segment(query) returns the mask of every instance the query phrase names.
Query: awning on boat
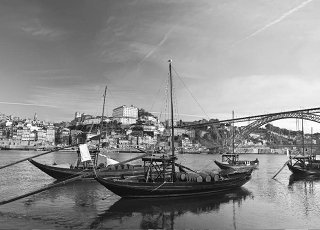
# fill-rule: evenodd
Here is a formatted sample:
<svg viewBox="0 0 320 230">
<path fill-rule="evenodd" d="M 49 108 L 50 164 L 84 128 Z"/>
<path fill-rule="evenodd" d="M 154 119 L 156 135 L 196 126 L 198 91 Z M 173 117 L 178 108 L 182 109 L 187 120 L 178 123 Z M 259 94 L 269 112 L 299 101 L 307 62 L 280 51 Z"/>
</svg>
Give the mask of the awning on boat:
<svg viewBox="0 0 320 230">
<path fill-rule="evenodd" d="M 226 156 L 230 157 L 235 156 L 239 156 L 239 154 L 225 153 L 223 154 L 222 155 L 222 156 Z"/>
</svg>

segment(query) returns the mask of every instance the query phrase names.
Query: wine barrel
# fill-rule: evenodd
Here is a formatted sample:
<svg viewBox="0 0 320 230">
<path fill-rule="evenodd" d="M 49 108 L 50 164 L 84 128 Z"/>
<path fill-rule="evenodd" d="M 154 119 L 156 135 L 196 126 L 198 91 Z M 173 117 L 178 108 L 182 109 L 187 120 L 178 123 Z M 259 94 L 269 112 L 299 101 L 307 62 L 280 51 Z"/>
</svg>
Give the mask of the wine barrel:
<svg viewBox="0 0 320 230">
<path fill-rule="evenodd" d="M 203 179 L 205 182 L 211 182 L 212 179 L 210 175 L 204 172 L 200 172 L 199 174 Z"/>
<path fill-rule="evenodd" d="M 203 178 L 198 174 L 194 173 L 187 173 L 186 176 L 186 180 L 192 182 L 203 182 Z"/>
<path fill-rule="evenodd" d="M 218 181 L 220 177 L 219 174 L 219 173 L 212 171 L 208 171 L 205 173 L 209 174 L 213 181 Z"/>
<path fill-rule="evenodd" d="M 116 170 L 117 169 L 115 165 L 110 165 L 109 168 L 110 166 L 110 170 Z"/>
<path fill-rule="evenodd" d="M 177 180 L 181 181 L 185 181 L 186 179 L 186 174 L 182 172 L 176 172 L 176 176 Z"/>
<path fill-rule="evenodd" d="M 187 174 L 183 173 L 181 175 L 181 180 L 184 181 L 186 180 L 186 175 Z"/>
</svg>

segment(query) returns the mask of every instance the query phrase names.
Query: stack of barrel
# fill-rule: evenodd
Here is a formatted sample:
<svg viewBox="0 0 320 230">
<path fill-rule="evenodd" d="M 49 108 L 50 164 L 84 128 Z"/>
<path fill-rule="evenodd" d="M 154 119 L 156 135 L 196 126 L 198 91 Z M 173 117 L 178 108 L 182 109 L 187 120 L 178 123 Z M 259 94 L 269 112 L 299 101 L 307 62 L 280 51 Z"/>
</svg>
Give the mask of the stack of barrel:
<svg viewBox="0 0 320 230">
<path fill-rule="evenodd" d="M 126 169 L 131 170 L 135 167 L 133 165 L 127 164 L 121 164 L 119 165 L 111 165 L 107 166 L 108 170 L 113 170 L 111 171 L 118 170 L 128 170 Z"/>
<path fill-rule="evenodd" d="M 189 172 L 176 172 L 176 177 L 178 181 L 197 182 L 207 182 L 218 181 L 220 178 L 219 173 L 212 171 L 206 171 L 197 173 Z"/>
</svg>

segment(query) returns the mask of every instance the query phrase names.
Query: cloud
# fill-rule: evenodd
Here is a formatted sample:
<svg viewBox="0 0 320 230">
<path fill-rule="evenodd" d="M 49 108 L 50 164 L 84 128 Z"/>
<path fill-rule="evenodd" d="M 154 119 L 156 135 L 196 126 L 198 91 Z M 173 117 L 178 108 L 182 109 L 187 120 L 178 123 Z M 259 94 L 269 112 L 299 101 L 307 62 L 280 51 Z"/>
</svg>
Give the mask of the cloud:
<svg viewBox="0 0 320 230">
<path fill-rule="evenodd" d="M 81 86 L 77 85 L 77 86 L 65 88 L 53 87 L 45 86 L 47 87 L 39 86 L 35 87 L 33 91 L 33 95 L 30 95 L 30 100 L 29 98 L 28 103 L 33 104 L 38 104 L 42 105 L 47 104 L 53 105 L 54 107 L 58 107 L 72 114 L 76 111 L 79 111 L 89 113 L 100 113 L 101 109 L 101 103 L 103 90 L 98 87 L 94 86 L 89 86 L 85 85 Z"/>
<path fill-rule="evenodd" d="M 280 17 L 267 24 L 249 35 L 242 39 L 238 41 L 233 44 L 234 45 L 249 39 L 255 36 L 269 28 L 279 23 L 292 14 L 301 9 L 314 0 L 306 0 L 297 6 L 281 15 Z"/>
<path fill-rule="evenodd" d="M 0 101 L 0 104 L 12 105 L 16 105 L 29 106 L 33 106 L 44 107 L 48 107 L 57 108 L 57 106 L 45 104 L 32 103 L 28 103 L 12 102 L 4 102 Z"/>
<path fill-rule="evenodd" d="M 174 30 L 175 26 L 171 27 L 164 35 L 164 36 L 161 41 L 148 52 L 142 59 L 139 63 L 140 66 L 147 58 L 148 58 L 158 49 L 166 42 L 169 37 L 169 36 L 172 32 Z"/>
<path fill-rule="evenodd" d="M 28 22 L 24 22 L 22 26 L 21 25 L 21 30 L 28 34 L 40 39 L 51 40 L 49 41 L 59 40 L 65 36 L 66 34 L 66 32 L 60 29 L 52 28 L 48 26 L 43 25 L 38 19 L 34 19 Z"/>
<path fill-rule="evenodd" d="M 221 89 L 223 89 L 223 93 L 220 98 L 221 104 L 217 106 L 235 107 L 240 108 L 244 111 L 258 113 L 259 110 L 261 114 L 265 110 L 272 110 L 276 111 L 284 108 L 297 109 L 302 105 L 309 107 L 315 107 L 311 104 L 314 102 L 314 95 L 320 87 L 320 83 L 316 82 L 310 82 L 305 76 L 295 75 L 252 75 L 240 78 L 234 78 L 221 84 Z"/>
</svg>

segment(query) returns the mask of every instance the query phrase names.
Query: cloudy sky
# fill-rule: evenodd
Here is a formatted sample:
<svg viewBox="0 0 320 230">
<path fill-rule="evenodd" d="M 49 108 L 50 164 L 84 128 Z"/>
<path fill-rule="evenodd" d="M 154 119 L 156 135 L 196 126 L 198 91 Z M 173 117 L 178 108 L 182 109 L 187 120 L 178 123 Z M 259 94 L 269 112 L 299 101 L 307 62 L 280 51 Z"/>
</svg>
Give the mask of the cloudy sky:
<svg viewBox="0 0 320 230">
<path fill-rule="evenodd" d="M 40 119 L 54 121 L 71 120 L 76 111 L 96 115 L 101 114 L 104 86 L 108 85 L 107 101 L 108 115 L 112 114 L 112 109 L 121 105 L 133 105 L 154 112 L 164 112 L 166 80 L 168 75 L 168 58 L 173 60 L 174 74 L 179 76 L 175 81 L 175 94 L 179 113 L 187 119 L 213 118 L 224 119 L 230 118 L 233 109 L 237 117 L 305 108 L 320 107 L 318 96 L 320 89 L 320 0 L 314 0 L 183 0 L 67 0 L 0 0 L 0 78 L 1 82 L 0 99 L 0 113 L 23 117 L 32 117 L 35 111 Z"/>
</svg>

